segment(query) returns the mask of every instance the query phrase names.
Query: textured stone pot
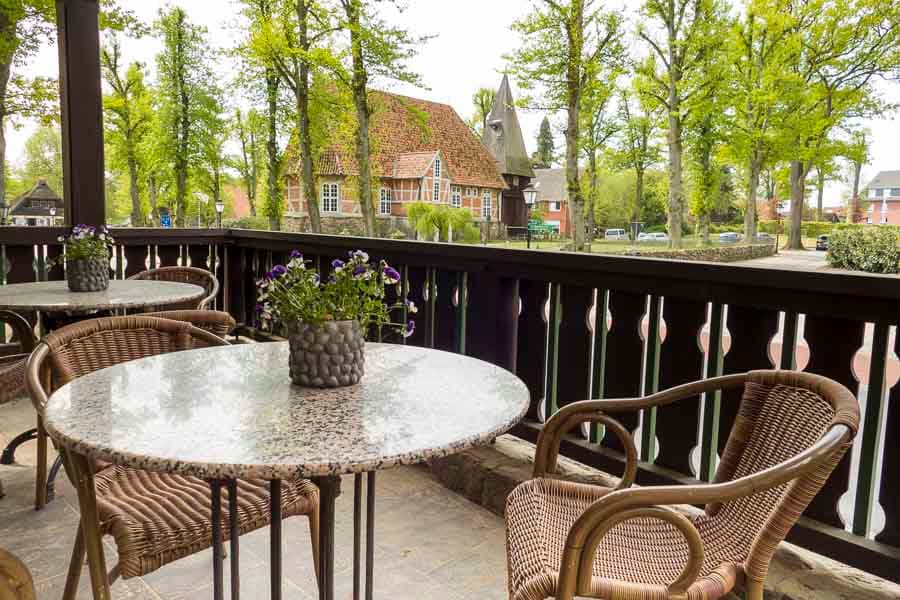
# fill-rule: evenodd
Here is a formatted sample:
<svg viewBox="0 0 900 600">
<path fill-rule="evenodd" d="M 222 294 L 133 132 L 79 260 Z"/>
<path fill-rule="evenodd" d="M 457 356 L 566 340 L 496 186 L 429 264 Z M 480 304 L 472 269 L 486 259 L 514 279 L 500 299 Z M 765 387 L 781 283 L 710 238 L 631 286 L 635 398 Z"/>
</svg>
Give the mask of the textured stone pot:
<svg viewBox="0 0 900 600">
<path fill-rule="evenodd" d="M 86 260 L 66 260 L 66 278 L 69 289 L 74 292 L 93 292 L 107 290 L 109 283 L 109 267 L 106 260 L 98 259 L 88 259 Z"/>
<path fill-rule="evenodd" d="M 360 381 L 364 372 L 364 352 L 365 342 L 363 329 L 357 321 L 332 321 L 317 326 L 300 322 L 291 323 L 288 328 L 288 337 L 290 349 L 289 362 L 291 380 L 294 384 L 309 387 L 330 388 L 354 385 Z"/>
</svg>

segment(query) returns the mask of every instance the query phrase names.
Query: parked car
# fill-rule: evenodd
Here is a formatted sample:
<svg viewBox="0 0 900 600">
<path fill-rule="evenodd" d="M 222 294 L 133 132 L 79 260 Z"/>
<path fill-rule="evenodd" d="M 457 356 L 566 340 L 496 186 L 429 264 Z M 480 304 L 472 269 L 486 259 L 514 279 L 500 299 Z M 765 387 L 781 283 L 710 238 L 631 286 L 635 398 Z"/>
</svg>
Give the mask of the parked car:
<svg viewBox="0 0 900 600">
<path fill-rule="evenodd" d="M 638 242 L 657 243 L 664 243 L 669 241 L 668 235 L 663 232 L 656 232 L 654 233 L 641 233 L 638 237 Z"/>
<path fill-rule="evenodd" d="M 759 242 L 771 243 L 775 241 L 775 236 L 767 232 L 759 232 L 756 236 L 756 241 Z"/>
<path fill-rule="evenodd" d="M 628 235 L 624 229 L 620 228 L 611 228 L 605 230 L 604 235 L 605 240 L 614 240 L 625 241 L 629 240 Z"/>
<path fill-rule="evenodd" d="M 816 244 L 816 251 L 827 251 L 829 248 L 829 235 L 821 235 L 817 237 Z"/>
<path fill-rule="evenodd" d="M 724 232 L 719 234 L 719 239 L 718 237 L 720 243 L 737 243 L 741 238 L 740 234 L 733 232 Z"/>
</svg>

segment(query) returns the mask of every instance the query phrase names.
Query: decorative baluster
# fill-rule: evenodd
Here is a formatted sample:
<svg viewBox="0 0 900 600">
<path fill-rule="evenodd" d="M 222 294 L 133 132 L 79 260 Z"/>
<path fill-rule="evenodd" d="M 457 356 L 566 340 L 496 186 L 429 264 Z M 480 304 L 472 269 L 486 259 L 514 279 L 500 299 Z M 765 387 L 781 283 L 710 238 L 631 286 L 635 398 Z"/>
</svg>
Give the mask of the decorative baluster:
<svg viewBox="0 0 900 600">
<path fill-rule="evenodd" d="M 887 409 L 887 417 L 883 439 L 892 441 L 884 445 L 882 460 L 880 496 L 885 512 L 886 521 L 883 530 L 876 536 L 876 540 L 900 548 L 900 504 L 897 500 L 897 490 L 900 490 L 900 443 L 896 442 L 900 439 L 900 385 L 895 384 L 900 366 L 895 355 L 900 353 L 900 331 L 895 328 L 894 337 L 895 354 L 889 359 L 887 371 L 891 376 L 889 383 L 893 383 L 890 393 L 890 399 Z"/>
<path fill-rule="evenodd" d="M 561 319 L 558 325 L 557 395 L 556 402 L 557 407 L 585 399 L 590 395 L 591 355 L 592 334 L 589 322 L 594 296 L 594 288 L 569 285 L 563 285 L 560 291 L 560 313 Z"/>
<path fill-rule="evenodd" d="M 595 399 L 603 399 L 605 395 L 605 382 L 607 343 L 610 323 L 609 316 L 609 291 L 597 288 L 594 292 L 594 317 L 592 346 L 591 383 L 591 391 L 590 398 Z M 592 443 L 599 443 L 605 435 L 605 427 L 592 422 L 590 426 L 588 438 Z"/>
<path fill-rule="evenodd" d="M 613 290 L 609 296 L 609 307 L 612 317 L 612 324 L 608 336 L 604 387 L 607 398 L 621 398 L 638 397 L 640 393 L 642 374 L 641 368 L 644 349 L 644 343 L 639 334 L 639 327 L 646 304 L 647 295 Z M 616 413 L 616 418 L 629 430 L 634 430 L 638 423 L 638 415 L 634 413 Z M 619 451 L 625 450 L 615 436 L 605 436 L 604 443 Z"/>
<path fill-rule="evenodd" d="M 559 344 L 559 335 L 560 325 L 563 319 L 561 298 L 562 286 L 556 283 L 550 283 L 550 290 L 548 316 L 547 354 L 547 362 L 544 403 L 541 420 L 546 421 L 558 410 Z"/>
<path fill-rule="evenodd" d="M 659 364 L 661 348 L 661 310 L 662 298 L 655 295 L 650 295 L 648 305 L 648 320 L 643 381 L 643 395 L 649 395 L 658 391 L 659 373 Z M 652 407 L 642 411 L 640 428 L 641 432 L 640 459 L 646 462 L 654 463 L 656 452 L 656 427 L 657 407 Z"/>
<path fill-rule="evenodd" d="M 549 285 L 545 282 L 528 280 L 521 280 L 520 285 L 520 302 L 521 306 L 518 327 L 519 333 L 517 341 L 517 362 L 515 372 L 528 386 L 533 403 L 527 417 L 536 421 L 543 417 L 538 408 L 545 395 L 545 380 L 547 368 L 545 351 L 548 325 L 544 315 L 544 308 L 547 302 Z"/>
<path fill-rule="evenodd" d="M 705 481 L 713 481 L 717 464 L 719 443 L 720 427 L 721 392 L 716 391 L 711 394 L 704 394 L 702 406 L 701 437 L 701 450 L 700 467 L 698 478 Z M 713 302 L 710 308 L 709 348 L 707 355 L 707 367 L 706 378 L 718 377 L 723 374 L 724 354 L 723 340 L 725 324 L 725 308 L 721 303 Z"/>
<path fill-rule="evenodd" d="M 455 323 L 455 328 L 454 347 L 455 351 L 461 354 L 466 354 L 466 333 L 468 294 L 467 286 L 468 284 L 468 273 L 459 271 L 456 275 L 456 284 L 454 288 L 454 305 L 456 314 Z"/>
</svg>

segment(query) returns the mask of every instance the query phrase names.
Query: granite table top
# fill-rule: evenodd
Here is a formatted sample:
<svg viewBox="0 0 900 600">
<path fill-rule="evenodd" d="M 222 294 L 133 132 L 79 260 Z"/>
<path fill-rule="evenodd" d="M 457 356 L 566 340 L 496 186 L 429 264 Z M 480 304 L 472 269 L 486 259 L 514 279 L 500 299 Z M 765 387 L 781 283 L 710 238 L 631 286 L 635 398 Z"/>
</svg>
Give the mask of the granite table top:
<svg viewBox="0 0 900 600">
<path fill-rule="evenodd" d="M 202 287 L 192 284 L 173 282 L 142 280 L 110 280 L 108 289 L 100 292 L 71 292 L 68 288 L 66 280 L 55 281 L 20 283 L 0 286 L 0 309 L 19 310 L 36 310 L 44 312 L 75 312 L 89 310 L 132 308 L 173 304 L 201 298 L 206 293 Z"/>
<path fill-rule="evenodd" d="M 150 357 L 101 370 L 64 385 L 52 395 L 46 408 L 45 425 L 58 444 L 89 457 L 148 470 L 173 472 L 205 478 L 279 478 L 323 476 L 371 471 L 447 455 L 490 441 L 516 424 L 528 410 L 530 394 L 522 380 L 504 369 L 468 356 L 414 347 L 371 343 L 366 346 L 365 376 L 356 386 L 327 390 L 297 387 L 289 379 L 287 341 L 214 347 Z"/>
</svg>

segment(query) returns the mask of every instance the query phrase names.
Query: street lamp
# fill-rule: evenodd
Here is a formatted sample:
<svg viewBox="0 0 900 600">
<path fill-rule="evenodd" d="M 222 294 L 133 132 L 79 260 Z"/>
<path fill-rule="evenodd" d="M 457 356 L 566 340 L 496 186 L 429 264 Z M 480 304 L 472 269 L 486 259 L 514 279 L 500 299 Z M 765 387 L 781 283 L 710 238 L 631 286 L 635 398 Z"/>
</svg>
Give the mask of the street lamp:
<svg viewBox="0 0 900 600">
<path fill-rule="evenodd" d="M 531 238 L 530 215 L 531 210 L 536 201 L 537 191 L 534 186 L 529 186 L 524 190 L 524 194 L 526 207 L 526 232 L 527 248 L 530 249 Z"/>
<path fill-rule="evenodd" d="M 0 200 L 0 226 L 3 226 L 7 224 L 7 220 L 10 210 L 10 206 L 4 202 Z"/>
<path fill-rule="evenodd" d="M 50 226 L 54 226 L 55 224 L 55 217 L 57 210 L 55 206 L 51 206 L 49 209 L 50 221 Z"/>
<path fill-rule="evenodd" d="M 225 204 L 222 200 L 215 202 L 215 209 L 217 217 L 217 228 L 220 229 L 222 228 L 222 216 L 225 208 Z"/>
</svg>

